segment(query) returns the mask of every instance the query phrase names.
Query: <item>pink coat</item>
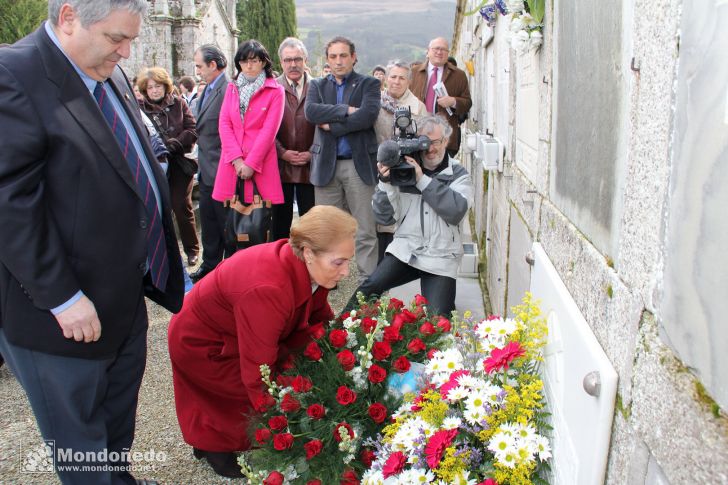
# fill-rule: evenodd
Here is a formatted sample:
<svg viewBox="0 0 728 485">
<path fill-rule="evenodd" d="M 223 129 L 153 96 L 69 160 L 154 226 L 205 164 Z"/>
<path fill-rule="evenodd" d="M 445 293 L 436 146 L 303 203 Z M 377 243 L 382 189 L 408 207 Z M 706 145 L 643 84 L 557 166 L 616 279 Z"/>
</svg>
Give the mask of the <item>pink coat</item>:
<svg viewBox="0 0 728 485">
<path fill-rule="evenodd" d="M 251 97 L 243 125 L 239 111 L 239 93 L 236 85 L 232 82 L 228 85 L 220 111 L 219 124 L 219 131 L 222 147 L 221 155 L 212 195 L 213 199 L 222 202 L 232 198 L 235 193 L 237 178 L 232 161 L 241 157 L 245 164 L 255 171 L 253 178 L 260 193 L 265 200 L 270 200 L 275 204 L 284 202 L 279 172 L 275 141 L 277 132 L 281 124 L 284 108 L 284 89 L 272 78 L 267 78 L 261 88 Z M 252 181 L 245 180 L 245 202 L 252 202 Z"/>
</svg>

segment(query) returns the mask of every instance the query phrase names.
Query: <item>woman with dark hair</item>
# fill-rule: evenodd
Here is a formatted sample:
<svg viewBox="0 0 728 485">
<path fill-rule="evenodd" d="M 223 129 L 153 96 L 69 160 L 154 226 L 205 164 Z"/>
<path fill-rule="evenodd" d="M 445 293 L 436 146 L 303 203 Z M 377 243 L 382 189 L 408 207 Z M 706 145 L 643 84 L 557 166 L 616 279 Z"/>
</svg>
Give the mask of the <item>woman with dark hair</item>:
<svg viewBox="0 0 728 485">
<path fill-rule="evenodd" d="M 180 235 L 189 267 L 197 264 L 200 247 L 196 229 L 195 217 L 191 198 L 195 168 L 194 163 L 184 155 L 190 152 L 197 139 L 196 121 L 185 101 L 174 93 L 174 85 L 168 72 L 163 67 L 152 67 L 142 71 L 135 82 L 141 94 L 139 101 L 141 109 L 153 123 L 169 152 L 168 158 L 169 166 L 167 171 L 173 210 L 179 229 Z"/>
<path fill-rule="evenodd" d="M 271 58 L 264 46 L 257 40 L 251 39 L 240 44 L 234 59 L 237 74 L 228 87 L 220 110 L 219 127 L 222 150 L 212 196 L 217 201 L 224 202 L 234 197 L 238 178 L 244 179 L 245 203 L 252 203 L 254 182 L 262 198 L 276 204 L 285 202 L 279 173 L 275 141 L 282 119 L 284 108 L 284 88 L 274 79 Z"/>
</svg>

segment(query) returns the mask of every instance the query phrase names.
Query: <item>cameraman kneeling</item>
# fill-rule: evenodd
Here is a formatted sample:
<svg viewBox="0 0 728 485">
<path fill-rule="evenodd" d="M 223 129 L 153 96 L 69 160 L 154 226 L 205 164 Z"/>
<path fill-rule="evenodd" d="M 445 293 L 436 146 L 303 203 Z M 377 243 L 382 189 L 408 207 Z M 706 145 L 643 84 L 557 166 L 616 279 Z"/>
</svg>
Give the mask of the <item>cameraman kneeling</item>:
<svg viewBox="0 0 728 485">
<path fill-rule="evenodd" d="M 389 183 L 390 168 L 378 162 L 380 180 L 373 198 L 373 206 L 376 222 L 383 225 L 398 224 L 393 240 L 386 249 L 386 254 L 371 276 L 358 288 L 347 305 L 348 310 L 356 303 L 356 292 L 362 292 L 367 299 L 373 295 L 379 295 L 392 288 L 417 279 L 421 279 L 421 293 L 429 302 L 429 309 L 436 314 L 449 315 L 455 308 L 456 282 L 457 273 L 463 250 L 459 226 L 472 202 L 472 181 L 466 169 L 447 155 L 446 149 L 452 130 L 446 120 L 438 116 L 426 116 L 419 120 L 418 135 L 426 135 L 431 141 L 430 148 L 420 154 L 422 166 L 409 156 L 405 156 L 405 162 L 414 168 L 416 182 L 415 186 L 395 186 Z"/>
</svg>

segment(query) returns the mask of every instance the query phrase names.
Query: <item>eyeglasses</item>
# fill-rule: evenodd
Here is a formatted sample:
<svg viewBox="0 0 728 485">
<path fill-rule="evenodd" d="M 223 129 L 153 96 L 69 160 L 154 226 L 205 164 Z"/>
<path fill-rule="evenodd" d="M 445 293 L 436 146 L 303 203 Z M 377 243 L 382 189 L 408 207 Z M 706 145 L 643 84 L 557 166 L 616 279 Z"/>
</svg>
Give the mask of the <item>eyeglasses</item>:
<svg viewBox="0 0 728 485">
<path fill-rule="evenodd" d="M 435 140 L 430 139 L 431 145 L 435 147 L 436 148 L 438 148 L 444 144 L 445 139 L 443 136 L 442 138 Z"/>
<path fill-rule="evenodd" d="M 250 58 L 245 60 L 241 60 L 238 62 L 242 65 L 246 65 L 244 64 L 251 65 L 256 65 L 262 63 L 262 61 L 260 59 L 256 58 Z"/>
<path fill-rule="evenodd" d="M 301 57 L 297 57 L 293 58 L 286 58 L 282 59 L 282 63 L 287 64 L 295 63 L 299 63 L 303 62 L 303 58 Z"/>
<path fill-rule="evenodd" d="M 443 52 L 445 53 L 449 52 L 449 49 L 444 47 L 432 47 L 431 50 L 439 52 Z"/>
</svg>

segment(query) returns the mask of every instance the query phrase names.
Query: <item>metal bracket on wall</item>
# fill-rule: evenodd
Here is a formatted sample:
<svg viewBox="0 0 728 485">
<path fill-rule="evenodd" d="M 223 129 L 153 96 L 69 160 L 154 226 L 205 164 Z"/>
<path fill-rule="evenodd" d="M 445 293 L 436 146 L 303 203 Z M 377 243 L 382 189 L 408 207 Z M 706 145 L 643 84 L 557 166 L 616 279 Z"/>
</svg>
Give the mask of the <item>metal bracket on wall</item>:
<svg viewBox="0 0 728 485">
<path fill-rule="evenodd" d="M 636 58 L 637 57 L 632 57 L 630 67 L 632 71 L 636 72 L 640 72 L 641 66 L 641 61 Z"/>
</svg>

